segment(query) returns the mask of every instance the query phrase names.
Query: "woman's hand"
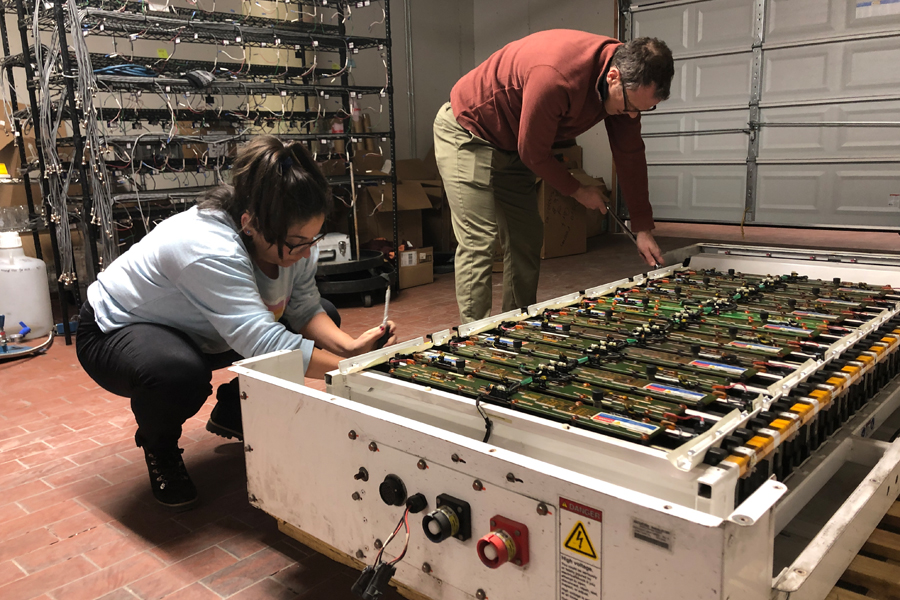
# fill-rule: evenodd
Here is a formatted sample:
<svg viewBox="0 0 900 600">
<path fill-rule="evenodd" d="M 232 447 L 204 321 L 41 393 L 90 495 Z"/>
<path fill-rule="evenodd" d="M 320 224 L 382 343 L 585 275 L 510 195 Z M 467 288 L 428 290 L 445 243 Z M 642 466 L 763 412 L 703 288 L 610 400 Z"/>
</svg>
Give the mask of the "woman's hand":
<svg viewBox="0 0 900 600">
<path fill-rule="evenodd" d="M 357 355 L 366 353 L 381 347 L 393 345 L 397 342 L 396 327 L 392 321 L 388 321 L 384 327 L 380 326 L 370 329 L 359 336 L 355 341 L 355 346 L 350 355 Z M 378 343 L 385 335 L 385 331 L 387 331 L 387 338 L 385 342 L 381 344 Z"/>
</svg>

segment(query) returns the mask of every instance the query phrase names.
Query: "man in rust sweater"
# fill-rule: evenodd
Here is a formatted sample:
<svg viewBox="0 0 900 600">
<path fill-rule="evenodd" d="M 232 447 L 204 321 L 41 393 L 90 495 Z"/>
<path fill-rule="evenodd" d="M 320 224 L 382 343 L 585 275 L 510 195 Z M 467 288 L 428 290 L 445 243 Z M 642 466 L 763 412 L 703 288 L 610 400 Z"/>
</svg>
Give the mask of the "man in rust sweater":
<svg viewBox="0 0 900 600">
<path fill-rule="evenodd" d="M 668 98 L 674 71 L 672 54 L 663 41 L 643 37 L 624 44 L 611 38 L 574 30 L 552 30 L 535 33 L 505 46 L 457 82 L 451 92 L 451 100 L 440 109 L 434 123 L 435 154 L 448 197 L 458 247 L 455 260 L 457 301 L 463 324 L 491 315 L 491 278 L 493 245 L 498 234 L 505 250 L 503 312 L 535 303 L 544 229 L 537 207 L 536 176 L 590 209 L 606 212 L 605 197 L 597 186 L 583 186 L 552 156 L 551 147 L 558 142 L 572 139 L 604 120 L 619 180 L 637 239 L 639 253 L 648 264 L 662 263 L 661 253 L 652 235 L 653 222 L 644 145 L 641 136 L 640 113 L 653 110 L 659 102 Z"/>
</svg>

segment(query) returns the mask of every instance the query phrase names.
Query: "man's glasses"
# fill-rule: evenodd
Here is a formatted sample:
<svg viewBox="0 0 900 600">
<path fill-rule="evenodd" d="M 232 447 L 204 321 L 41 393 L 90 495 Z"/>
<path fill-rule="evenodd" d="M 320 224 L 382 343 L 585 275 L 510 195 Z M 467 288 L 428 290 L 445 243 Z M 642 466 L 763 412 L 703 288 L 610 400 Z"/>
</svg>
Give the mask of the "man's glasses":
<svg viewBox="0 0 900 600">
<path fill-rule="evenodd" d="M 622 83 L 622 91 L 624 103 L 624 107 L 623 112 L 633 114 L 638 114 L 655 111 L 658 105 L 655 105 L 650 108 L 645 110 L 631 109 L 628 108 L 629 102 L 627 97 L 626 88 L 624 83 Z"/>
<path fill-rule="evenodd" d="M 284 245 L 288 250 L 288 254 L 293 254 L 298 251 L 301 252 L 316 245 L 318 243 L 325 237 L 326 233 L 319 233 L 310 241 L 306 242 L 302 242 L 298 244 L 290 244 L 285 241 Z"/>
</svg>

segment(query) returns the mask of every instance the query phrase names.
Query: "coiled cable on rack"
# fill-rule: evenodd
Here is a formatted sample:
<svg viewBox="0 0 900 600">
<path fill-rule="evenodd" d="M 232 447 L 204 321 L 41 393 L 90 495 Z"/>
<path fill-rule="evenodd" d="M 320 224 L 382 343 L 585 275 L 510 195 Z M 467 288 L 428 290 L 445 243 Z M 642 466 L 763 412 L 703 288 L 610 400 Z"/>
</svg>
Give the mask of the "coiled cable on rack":
<svg viewBox="0 0 900 600">
<path fill-rule="evenodd" d="M 84 161 L 88 170 L 92 200 L 91 224 L 98 226 L 100 230 L 100 248 L 101 268 L 108 265 L 117 257 L 118 249 L 113 221 L 113 209 L 110 179 L 103 156 L 106 144 L 102 139 L 93 101 L 94 94 L 97 90 L 97 83 L 85 37 L 77 34 L 72 36 L 72 45 L 76 60 L 76 81 L 78 88 L 76 100 L 80 100 L 83 118 L 82 123 L 84 127 Z M 82 32 L 83 13 L 77 7 L 75 2 L 67 2 L 71 32 Z"/>
</svg>

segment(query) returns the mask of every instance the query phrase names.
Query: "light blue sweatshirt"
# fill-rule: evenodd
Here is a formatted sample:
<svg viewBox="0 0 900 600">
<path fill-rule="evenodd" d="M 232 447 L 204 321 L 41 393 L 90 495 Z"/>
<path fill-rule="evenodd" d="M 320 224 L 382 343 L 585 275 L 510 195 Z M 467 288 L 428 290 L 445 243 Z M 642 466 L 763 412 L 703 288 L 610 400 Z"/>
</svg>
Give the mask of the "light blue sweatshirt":
<svg viewBox="0 0 900 600">
<path fill-rule="evenodd" d="M 314 342 L 291 332 L 277 320 L 283 316 L 294 330 L 299 330 L 322 309 L 314 278 L 319 249 L 313 248 L 310 258 L 301 260 L 288 268 L 280 268 L 277 280 L 262 273 L 251 259 L 235 224 L 224 211 L 194 208 L 168 218 L 110 265 L 86 291 L 100 329 L 106 333 L 133 323 L 154 323 L 171 327 L 184 332 L 206 353 L 220 353 L 232 349 L 246 358 L 284 349 L 302 349 L 305 365 L 309 364 Z"/>
</svg>

